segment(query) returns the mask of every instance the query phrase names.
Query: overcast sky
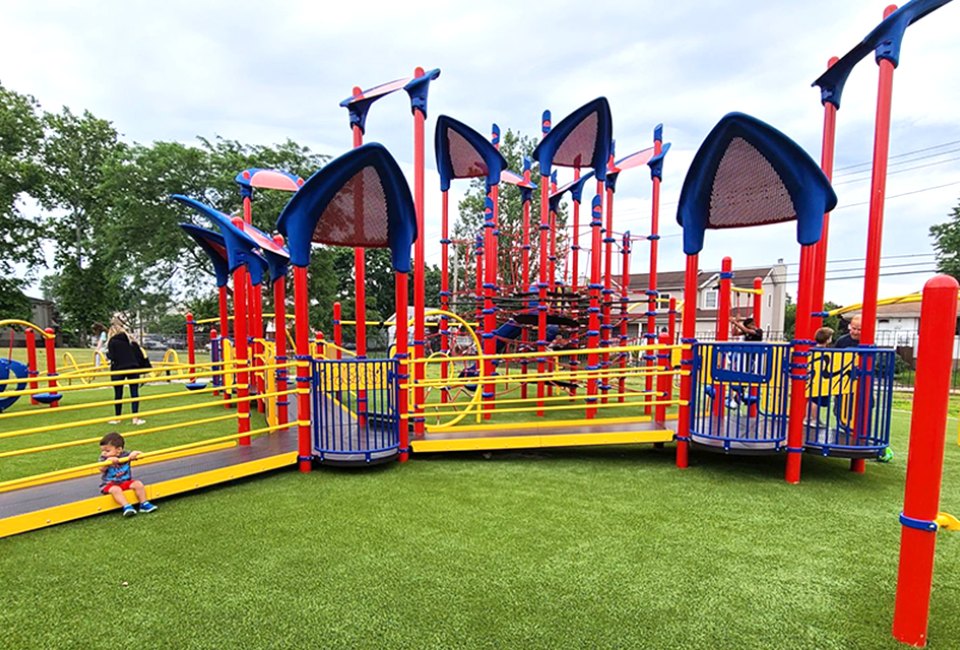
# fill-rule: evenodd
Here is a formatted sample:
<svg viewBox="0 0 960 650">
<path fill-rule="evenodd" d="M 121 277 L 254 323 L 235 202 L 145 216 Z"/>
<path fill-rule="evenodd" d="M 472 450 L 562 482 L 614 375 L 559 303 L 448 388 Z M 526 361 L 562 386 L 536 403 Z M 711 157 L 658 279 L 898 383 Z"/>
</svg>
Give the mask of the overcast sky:
<svg viewBox="0 0 960 650">
<path fill-rule="evenodd" d="M 538 136 L 541 111 L 551 109 L 555 123 L 575 108 L 602 94 L 611 102 L 618 157 L 651 145 L 653 126 L 664 123 L 664 140 L 673 143 L 664 168 L 660 270 L 682 270 L 683 258 L 675 218 L 677 198 L 690 160 L 712 126 L 729 110 L 747 112 L 781 129 L 819 161 L 823 112 L 818 90 L 810 86 L 832 56 L 845 54 L 882 19 L 883 2 L 819 0 L 552 3 L 306 2 L 117 1 L 65 2 L 13 0 L 0 6 L 0 81 L 13 90 L 34 95 L 48 111 L 64 105 L 111 120 L 127 141 L 176 140 L 191 144 L 198 134 L 269 145 L 290 138 L 319 152 L 339 155 L 352 145 L 346 111 L 337 105 L 357 85 L 364 88 L 411 74 L 416 66 L 443 70 L 431 87 L 428 121 L 427 225 L 428 263 L 439 261 L 439 191 L 432 151 L 432 126 L 437 115 L 448 114 L 486 133 L 490 123 Z M 960 89 L 955 72 L 960 59 L 960 2 L 947 5 L 908 29 L 894 83 L 890 169 L 883 240 L 884 272 L 881 297 L 918 290 L 934 266 L 928 226 L 944 221 L 960 195 Z M 852 278 L 827 282 L 826 298 L 845 304 L 861 301 L 867 213 L 878 70 L 870 56 L 859 65 L 847 84 L 839 114 L 835 182 L 840 204 L 832 219 L 828 277 Z M 733 256 L 735 268 L 799 261 L 792 225 L 708 233 L 701 266 L 714 269 L 723 255 Z M 374 105 L 367 122 L 367 140 L 383 142 L 412 176 L 412 127 L 407 97 L 400 92 Z M 623 173 L 618 185 L 614 230 L 647 234 L 650 222 L 650 180 L 644 169 Z M 646 246 L 637 246 L 632 269 L 647 266 Z"/>
</svg>

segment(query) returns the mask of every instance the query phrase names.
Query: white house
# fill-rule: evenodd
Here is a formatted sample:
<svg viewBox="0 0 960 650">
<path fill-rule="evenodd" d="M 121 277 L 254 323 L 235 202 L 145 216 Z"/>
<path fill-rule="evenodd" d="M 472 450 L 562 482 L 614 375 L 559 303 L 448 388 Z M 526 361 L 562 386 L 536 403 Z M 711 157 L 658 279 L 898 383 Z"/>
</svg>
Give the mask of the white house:
<svg viewBox="0 0 960 650">
<path fill-rule="evenodd" d="M 735 287 L 752 289 L 754 278 L 761 277 L 762 297 L 760 328 L 774 338 L 780 338 L 783 333 L 787 292 L 786 278 L 787 266 L 779 262 L 772 266 L 735 269 L 733 283 Z M 714 339 L 718 308 L 720 270 L 699 270 L 698 275 L 698 291 L 696 336 L 700 339 Z M 631 277 L 629 294 L 632 300 L 639 301 L 630 303 L 629 313 L 634 314 L 636 325 L 631 325 L 631 336 L 640 337 L 645 327 L 645 320 L 636 316 L 647 312 L 647 305 L 644 299 L 649 283 L 649 274 L 643 273 Z M 683 293 L 685 272 L 681 271 L 670 271 L 657 274 L 657 289 L 661 299 L 675 298 L 686 303 Z M 754 295 L 734 292 L 731 298 L 731 314 L 741 318 L 752 316 Z M 658 328 L 667 324 L 666 305 L 661 303 L 657 320 Z"/>
</svg>

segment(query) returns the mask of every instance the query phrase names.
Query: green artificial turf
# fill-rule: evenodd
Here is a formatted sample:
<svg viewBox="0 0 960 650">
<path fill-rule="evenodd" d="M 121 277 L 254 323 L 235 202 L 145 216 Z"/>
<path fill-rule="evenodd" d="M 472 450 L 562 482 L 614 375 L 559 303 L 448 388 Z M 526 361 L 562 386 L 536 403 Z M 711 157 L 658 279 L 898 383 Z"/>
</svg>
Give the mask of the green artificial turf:
<svg viewBox="0 0 960 650">
<path fill-rule="evenodd" d="M 159 502 L 159 512 L 126 520 L 114 513 L 0 540 L 1 647 L 8 648 L 607 648 L 896 648 L 890 634 L 906 453 L 907 414 L 894 414 L 895 461 L 888 465 L 869 463 L 866 476 L 850 475 L 846 462 L 805 456 L 803 483 L 793 487 L 782 482 L 783 458 L 694 454 L 690 470 L 675 470 L 671 448 L 603 448 L 415 457 L 410 463 L 351 471 L 279 472 Z M 939 534 L 930 627 L 930 648 L 956 648 L 960 605 L 960 533 Z M 960 512 L 960 449 L 949 435 L 942 510 Z"/>
</svg>

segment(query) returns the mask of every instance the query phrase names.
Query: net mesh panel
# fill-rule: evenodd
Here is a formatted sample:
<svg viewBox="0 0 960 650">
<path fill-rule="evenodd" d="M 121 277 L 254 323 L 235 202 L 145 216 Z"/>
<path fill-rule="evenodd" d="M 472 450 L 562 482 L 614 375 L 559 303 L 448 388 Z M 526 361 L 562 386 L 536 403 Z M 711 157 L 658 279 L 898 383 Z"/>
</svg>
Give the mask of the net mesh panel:
<svg viewBox="0 0 960 650">
<path fill-rule="evenodd" d="M 342 186 L 330 202 L 319 219 L 313 233 L 312 241 L 316 243 L 357 247 L 388 247 L 388 212 L 386 198 L 379 174 L 373 167 L 364 167 Z"/>
<path fill-rule="evenodd" d="M 554 165 L 567 167 L 586 166 L 592 166 L 598 130 L 598 114 L 593 112 L 582 120 L 563 141 L 557 150 L 552 161 Z"/>
<path fill-rule="evenodd" d="M 733 138 L 725 152 L 718 167 L 712 183 L 708 228 L 726 228 L 775 223 L 796 219 L 796 211 L 792 200 L 783 182 L 767 159 L 754 147 L 743 138 Z"/>
<path fill-rule="evenodd" d="M 488 176 L 488 168 L 484 160 L 472 145 L 461 135 L 452 129 L 448 129 L 449 152 L 454 178 L 471 178 Z"/>
</svg>

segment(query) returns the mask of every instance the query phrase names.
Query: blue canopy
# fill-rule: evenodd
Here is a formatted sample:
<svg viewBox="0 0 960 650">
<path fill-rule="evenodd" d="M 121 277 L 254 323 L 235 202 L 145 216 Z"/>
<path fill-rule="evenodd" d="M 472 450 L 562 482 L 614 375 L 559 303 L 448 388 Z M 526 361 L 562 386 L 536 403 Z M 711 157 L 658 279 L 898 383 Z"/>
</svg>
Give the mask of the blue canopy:
<svg viewBox="0 0 960 650">
<path fill-rule="evenodd" d="M 437 120 L 435 131 L 435 150 L 438 170 L 441 181 L 441 191 L 448 191 L 452 179 L 485 177 L 488 189 L 499 183 L 502 171 L 508 168 L 507 162 L 503 156 L 490 141 L 478 132 L 465 124 L 446 115 L 441 115 Z"/>
<path fill-rule="evenodd" d="M 704 141 L 690 166 L 681 191 L 677 219 L 684 231 L 684 253 L 691 255 L 701 252 L 705 229 L 734 228 L 797 220 L 797 242 L 809 246 L 820 239 L 824 214 L 835 207 L 837 198 L 828 180 L 817 164 L 804 150 L 782 133 L 762 121 L 741 113 L 730 113 L 721 119 Z"/>
<path fill-rule="evenodd" d="M 417 237 L 415 206 L 408 185 L 397 163 L 382 144 L 370 143 L 343 154 L 312 175 L 284 208 L 277 222 L 277 228 L 286 238 L 292 264 L 303 268 L 309 264 L 311 243 L 356 247 L 390 248 L 394 270 L 401 272 L 410 272 L 410 247 Z"/>
<path fill-rule="evenodd" d="M 550 176 L 553 165 L 568 167 L 592 167 L 598 180 L 605 180 L 606 170 L 612 139 L 612 118 L 608 101 L 601 96 L 579 108 L 562 120 L 546 134 L 532 153 L 532 157 L 539 162 L 541 175 Z"/>
</svg>

